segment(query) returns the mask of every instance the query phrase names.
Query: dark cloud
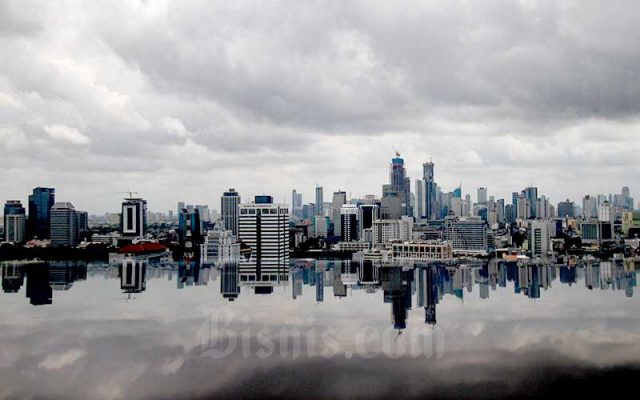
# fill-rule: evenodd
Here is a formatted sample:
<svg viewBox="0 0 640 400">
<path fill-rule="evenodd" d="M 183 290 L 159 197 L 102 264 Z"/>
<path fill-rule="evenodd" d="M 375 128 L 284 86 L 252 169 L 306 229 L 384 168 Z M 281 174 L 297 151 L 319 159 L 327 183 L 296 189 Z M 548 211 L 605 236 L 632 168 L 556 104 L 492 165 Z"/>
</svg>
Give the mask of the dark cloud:
<svg viewBox="0 0 640 400">
<path fill-rule="evenodd" d="M 639 179 L 633 170 L 640 104 L 638 71 L 640 34 L 634 25 L 640 10 L 634 1 L 602 2 L 495 1 L 484 3 L 460 1 L 433 3 L 368 1 L 307 3 L 287 2 L 165 2 L 69 2 L 52 5 L 27 2 L 0 1 L 0 147 L 5 155 L 0 163 L 6 176 L 19 177 L 19 184 L 0 183 L 4 196 L 23 198 L 32 186 L 66 184 L 69 197 L 82 196 L 82 174 L 103 174 L 108 185 L 135 187 L 148 198 L 152 209 L 173 208 L 174 199 L 161 192 L 152 173 L 171 181 L 186 200 L 211 204 L 226 187 L 234 186 L 246 193 L 270 192 L 280 196 L 294 187 L 310 195 L 315 182 L 331 189 L 348 186 L 355 195 L 380 192 L 379 186 L 386 178 L 391 144 L 403 145 L 412 177 L 419 177 L 420 163 L 432 156 L 437 166 L 437 179 L 446 190 L 462 180 L 470 192 L 484 185 L 499 198 L 530 183 L 538 184 L 554 201 L 596 192 L 615 192 Z M 90 212 L 117 209 L 118 197 L 85 200 Z M 186 185 L 185 173 L 207 186 L 207 192 Z M 588 188 L 574 177 L 590 176 Z M 272 171 L 278 178 L 261 175 L 257 170 Z"/>
</svg>

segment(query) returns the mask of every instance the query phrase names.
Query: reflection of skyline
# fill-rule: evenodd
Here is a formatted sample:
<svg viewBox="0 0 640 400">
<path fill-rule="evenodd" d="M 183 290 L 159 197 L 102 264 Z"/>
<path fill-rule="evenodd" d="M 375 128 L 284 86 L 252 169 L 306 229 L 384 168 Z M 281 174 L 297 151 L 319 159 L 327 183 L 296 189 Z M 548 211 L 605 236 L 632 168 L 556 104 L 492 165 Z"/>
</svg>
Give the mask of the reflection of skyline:
<svg viewBox="0 0 640 400">
<path fill-rule="evenodd" d="M 83 264 L 78 264 L 61 262 L 39 263 L 25 263 L 10 262 L 2 264 L 2 288 L 4 293 L 18 293 L 24 284 L 26 279 L 26 296 L 29 300 L 31 305 L 35 306 L 53 304 L 53 295 L 54 291 L 63 291 L 70 290 L 73 286 L 74 282 L 80 280 L 86 280 L 87 276 L 87 266 Z"/>
<path fill-rule="evenodd" d="M 338 299 L 348 298 L 353 291 L 375 294 L 381 291 L 381 301 L 390 304 L 393 324 L 398 330 L 406 327 L 407 310 L 411 309 L 414 294 L 416 307 L 424 307 L 426 324 L 436 325 L 436 307 L 448 294 L 462 301 L 476 289 L 480 299 L 489 299 L 492 291 L 502 290 L 513 284 L 513 292 L 534 299 L 543 299 L 545 292 L 551 290 L 553 285 L 574 286 L 583 283 L 587 290 L 610 290 L 623 291 L 627 297 L 632 297 L 637 283 L 635 264 L 620 260 L 587 263 L 577 266 L 530 264 L 493 260 L 489 262 L 454 265 L 434 264 L 418 265 L 414 268 L 381 266 L 369 261 L 295 260 L 287 267 L 259 271 L 249 263 L 229 262 L 214 267 L 202 266 L 194 260 L 155 267 L 135 263 L 130 266 L 89 268 L 89 275 L 102 274 L 107 279 L 121 279 L 121 290 L 126 293 L 140 293 L 147 290 L 147 282 L 154 279 L 176 280 L 178 289 L 196 286 L 218 289 L 222 298 L 232 301 L 243 295 L 242 287 L 251 288 L 244 295 L 259 294 L 271 294 L 276 286 L 288 287 L 291 279 L 291 300 L 303 297 L 306 285 L 317 303 L 326 302 L 328 295 Z M 54 291 L 72 290 L 74 281 L 86 279 L 87 265 L 60 262 L 56 263 L 2 263 L 2 288 L 4 293 L 18 293 L 24 286 L 27 297 L 32 305 L 53 304 Z M 220 275 L 220 285 L 208 285 L 209 281 L 216 281 Z"/>
</svg>

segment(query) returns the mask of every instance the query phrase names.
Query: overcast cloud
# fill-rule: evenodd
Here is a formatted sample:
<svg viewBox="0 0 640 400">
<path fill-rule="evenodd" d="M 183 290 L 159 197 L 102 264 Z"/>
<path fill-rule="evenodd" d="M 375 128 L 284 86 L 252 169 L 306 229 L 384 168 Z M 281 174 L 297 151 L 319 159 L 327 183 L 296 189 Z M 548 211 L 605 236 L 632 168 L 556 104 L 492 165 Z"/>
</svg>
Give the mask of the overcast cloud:
<svg viewBox="0 0 640 400">
<path fill-rule="evenodd" d="M 176 200 L 219 206 L 219 195 L 229 187 L 236 187 L 245 198 L 263 192 L 288 202 L 291 188 L 303 192 L 305 202 L 312 201 L 314 184 L 323 184 L 327 201 L 332 190 L 345 189 L 354 196 L 381 192 L 380 184 L 387 182 L 392 145 L 401 147 L 412 179 L 420 178 L 421 164 L 431 156 L 436 164 L 436 180 L 447 192 L 462 180 L 464 192 L 475 194 L 477 186 L 487 186 L 491 196 L 510 198 L 510 193 L 532 183 L 556 202 L 568 197 L 578 200 L 585 194 L 617 192 L 626 184 L 639 199 L 637 157 L 640 151 L 640 46 L 640 3 L 633 1 L 442 1 L 424 2 L 352 1 L 274 2 L 254 1 L 77 1 L 43 2 L 0 0 L 0 199 L 24 200 L 34 186 L 56 186 L 58 199 L 95 213 L 118 210 L 122 191 L 135 190 L 149 201 L 150 210 L 174 210 Z"/>
</svg>

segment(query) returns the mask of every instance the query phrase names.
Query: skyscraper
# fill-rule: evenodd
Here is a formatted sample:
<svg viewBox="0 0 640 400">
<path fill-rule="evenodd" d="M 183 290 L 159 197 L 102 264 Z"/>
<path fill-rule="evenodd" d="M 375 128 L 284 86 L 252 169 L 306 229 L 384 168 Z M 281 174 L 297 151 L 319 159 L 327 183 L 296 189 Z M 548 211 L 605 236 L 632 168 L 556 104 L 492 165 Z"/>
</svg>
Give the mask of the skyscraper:
<svg viewBox="0 0 640 400">
<path fill-rule="evenodd" d="M 530 209 L 529 214 L 527 218 L 534 219 L 538 217 L 537 211 L 537 207 L 538 191 L 537 187 L 527 187 L 523 192 L 525 196 L 528 200 L 530 205 Z"/>
<path fill-rule="evenodd" d="M 418 220 L 426 216 L 425 206 L 426 208 L 426 202 L 424 194 L 424 189 L 425 185 L 424 180 L 416 179 L 415 182 L 415 188 L 416 204 L 414 210 L 414 215 L 417 221 Z"/>
<path fill-rule="evenodd" d="M 346 204 L 341 207 L 340 212 L 340 224 L 341 240 L 345 242 L 358 241 L 358 217 L 359 211 L 357 206 L 353 204 Z"/>
<path fill-rule="evenodd" d="M 50 210 L 50 232 L 52 245 L 57 246 L 75 246 L 78 241 L 77 215 L 74 206 L 68 202 L 56 202 Z"/>
<path fill-rule="evenodd" d="M 302 195 L 301 193 L 297 193 L 296 189 L 292 190 L 291 210 L 291 214 L 297 216 L 295 217 L 301 218 L 302 216 L 302 203 L 303 203 L 302 199 Z"/>
<path fill-rule="evenodd" d="M 358 231 L 358 236 L 361 241 L 364 237 L 364 230 L 372 228 L 374 221 L 380 219 L 379 206 L 375 204 L 364 204 L 359 206 L 359 211 L 358 222 L 359 226 Z"/>
<path fill-rule="evenodd" d="M 26 236 L 26 218 L 25 209 L 19 200 L 8 200 L 4 207 L 4 241 L 12 243 L 24 243 Z"/>
<path fill-rule="evenodd" d="M 400 153 L 396 152 L 396 157 L 392 159 L 390 166 L 390 175 L 389 184 L 382 185 L 382 194 L 381 209 L 383 218 L 390 219 L 397 219 L 403 216 L 408 216 L 412 217 L 410 182 L 409 178 L 405 176 L 404 160 L 400 157 Z"/>
<path fill-rule="evenodd" d="M 226 193 L 225 191 L 221 199 L 221 216 L 226 230 L 230 230 L 234 236 L 238 236 L 239 216 L 239 207 L 241 199 L 238 193 L 234 188 L 230 188 Z"/>
<path fill-rule="evenodd" d="M 323 187 L 318 185 L 315 189 L 315 215 L 318 216 L 324 216 L 324 206 Z"/>
<path fill-rule="evenodd" d="M 241 256 L 240 272 L 251 271 L 256 279 L 272 276 L 276 278 L 286 270 L 288 274 L 289 250 L 289 215 L 288 210 L 285 206 L 274 204 L 271 196 L 256 196 L 254 202 L 239 205 L 239 216 L 238 235 L 243 244 L 249 248 L 248 252 Z"/>
<path fill-rule="evenodd" d="M 436 219 L 437 215 L 436 214 L 436 185 L 434 179 L 434 163 L 430 161 L 423 164 L 423 190 L 424 195 L 423 212 L 422 217 L 432 220 Z"/>
<path fill-rule="evenodd" d="M 560 218 L 574 218 L 575 214 L 574 215 L 575 205 L 572 201 L 571 202 L 568 198 L 566 201 L 558 203 L 558 207 L 557 216 Z"/>
<path fill-rule="evenodd" d="M 335 192 L 334 191 L 332 202 L 332 209 L 331 218 L 334 225 L 334 236 L 341 236 L 341 219 L 340 215 L 341 215 L 340 211 L 343 205 L 346 204 L 346 192 L 340 190 Z"/>
<path fill-rule="evenodd" d="M 125 198 L 122 204 L 121 225 L 121 231 L 123 236 L 132 237 L 140 237 L 144 236 L 147 222 L 147 201 L 141 198 Z"/>
<path fill-rule="evenodd" d="M 485 204 L 487 203 L 488 195 L 488 191 L 486 187 L 479 187 L 477 193 L 477 203 L 480 204 Z"/>
<path fill-rule="evenodd" d="M 29 216 L 28 217 L 28 233 L 29 237 L 37 237 L 40 239 L 46 239 L 50 238 L 50 210 L 55 202 L 55 188 L 48 188 L 38 187 L 33 189 L 33 193 L 29 196 L 28 203 Z"/>
</svg>

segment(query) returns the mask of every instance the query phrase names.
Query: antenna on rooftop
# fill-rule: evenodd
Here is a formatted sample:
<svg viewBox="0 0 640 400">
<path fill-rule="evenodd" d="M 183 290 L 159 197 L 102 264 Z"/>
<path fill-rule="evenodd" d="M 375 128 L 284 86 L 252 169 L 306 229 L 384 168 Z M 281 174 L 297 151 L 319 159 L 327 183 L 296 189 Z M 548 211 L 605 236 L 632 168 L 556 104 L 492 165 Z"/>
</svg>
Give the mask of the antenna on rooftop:
<svg viewBox="0 0 640 400">
<path fill-rule="evenodd" d="M 117 193 L 125 194 L 129 194 L 129 198 L 133 198 L 133 194 L 138 194 L 138 192 L 134 191 L 122 191 L 124 192 L 119 192 Z"/>
</svg>

